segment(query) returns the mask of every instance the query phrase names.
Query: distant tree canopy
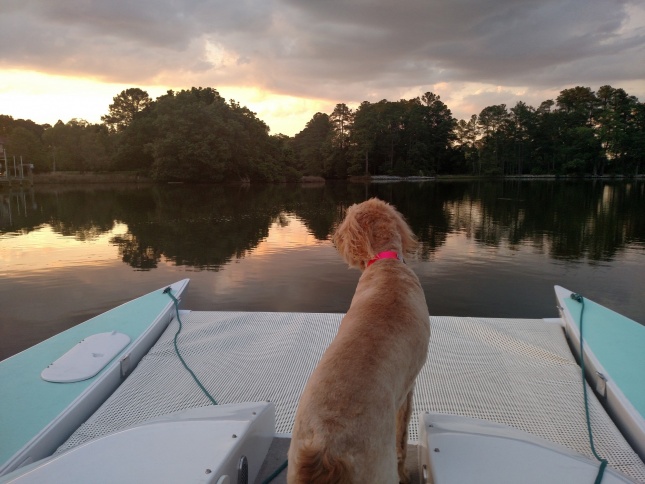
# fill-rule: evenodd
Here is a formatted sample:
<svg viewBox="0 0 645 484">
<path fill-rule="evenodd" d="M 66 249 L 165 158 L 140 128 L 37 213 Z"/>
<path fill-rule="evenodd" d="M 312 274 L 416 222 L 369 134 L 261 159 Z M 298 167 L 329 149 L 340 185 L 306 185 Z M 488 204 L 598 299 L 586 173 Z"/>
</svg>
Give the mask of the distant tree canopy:
<svg viewBox="0 0 645 484">
<path fill-rule="evenodd" d="M 47 162 L 51 170 L 74 170 L 83 172 L 88 171 L 101 171 L 109 169 L 111 165 L 111 160 L 109 155 L 110 145 L 109 132 L 105 126 L 96 124 L 92 125 L 83 120 L 73 119 L 64 125 L 60 119 L 55 125 L 44 132 L 42 138 L 43 144 L 48 150 Z M 42 172 L 44 167 L 37 166 Z"/>
<path fill-rule="evenodd" d="M 603 86 L 595 93 L 588 87 L 578 87 L 563 90 L 555 100 L 546 100 L 536 109 L 519 101 L 510 111 L 504 104 L 487 107 L 469 121 L 460 121 L 457 126 L 457 145 L 463 155 L 466 171 L 475 174 L 589 174 L 593 175 L 614 174 L 639 175 L 645 154 L 643 140 L 645 133 L 645 105 L 621 89 Z"/>
<path fill-rule="evenodd" d="M 303 130 L 294 137 L 294 151 L 298 166 L 306 174 L 334 177 L 347 174 L 396 175 L 462 174 L 481 175 L 556 174 L 568 175 L 640 174 L 645 156 L 645 105 L 621 89 L 603 86 L 595 94 L 590 88 L 578 86 L 561 92 L 557 99 L 544 101 L 537 109 L 521 101 L 509 110 L 505 104 L 489 106 L 467 120 L 457 121 L 437 95 L 429 92 L 418 98 L 393 102 L 385 100 L 375 103 L 364 102 L 353 112 L 338 104 L 334 113 L 342 113 L 342 130 L 332 116 L 316 114 Z"/>
<path fill-rule="evenodd" d="M 269 136 L 269 127 L 256 117 L 254 113 L 232 100 L 228 103 L 213 88 L 194 88 L 177 92 L 169 91 L 133 115 L 126 124 L 122 124 L 114 138 L 115 162 L 120 169 L 134 168 L 144 171 L 155 180 L 198 181 L 222 181 L 226 180 L 255 181 L 281 181 L 294 178 L 295 172 L 289 164 L 288 158 L 282 151 L 283 140 Z"/>
<path fill-rule="evenodd" d="M 338 104 L 330 116 L 318 112 L 302 131 L 294 137 L 294 148 L 299 167 L 305 174 L 332 177 L 366 174 L 429 175 L 449 167 L 449 162 L 456 152 L 451 145 L 455 137 L 454 129 L 456 122 L 445 104 L 434 93 L 427 93 L 421 98 L 392 102 L 385 100 L 375 103 L 363 102 L 354 112 L 344 104 Z"/>
<path fill-rule="evenodd" d="M 113 103 L 109 105 L 109 113 L 101 117 L 102 121 L 113 130 L 120 131 L 125 129 L 132 124 L 136 115 L 140 112 L 149 107 L 152 102 L 147 92 L 137 88 L 129 88 L 113 98 Z"/>
<path fill-rule="evenodd" d="M 22 156 L 25 163 L 35 163 L 37 171 L 75 170 L 80 171 L 133 170 L 157 180 L 200 182 L 240 181 L 267 182 L 298 180 L 303 174 L 343 179 L 349 175 L 423 175 L 446 174 L 495 175 L 538 174 L 591 175 L 616 174 L 639 175 L 645 155 L 645 105 L 623 90 L 606 85 L 596 91 L 580 86 L 563 90 L 555 100 L 545 100 L 536 109 L 521 101 L 509 110 L 505 104 L 489 106 L 467 120 L 456 120 L 437 94 L 429 92 L 410 100 L 363 102 L 354 111 L 340 102 L 330 114 L 316 113 L 301 131 L 293 137 L 270 135 L 268 126 L 247 108 L 232 100 L 227 101 L 213 88 L 193 88 L 176 92 L 170 91 L 154 100 L 140 88 L 127 89 L 116 95 L 99 125 L 76 119 L 49 126 L 0 114 L 0 139 L 8 156 Z"/>
</svg>

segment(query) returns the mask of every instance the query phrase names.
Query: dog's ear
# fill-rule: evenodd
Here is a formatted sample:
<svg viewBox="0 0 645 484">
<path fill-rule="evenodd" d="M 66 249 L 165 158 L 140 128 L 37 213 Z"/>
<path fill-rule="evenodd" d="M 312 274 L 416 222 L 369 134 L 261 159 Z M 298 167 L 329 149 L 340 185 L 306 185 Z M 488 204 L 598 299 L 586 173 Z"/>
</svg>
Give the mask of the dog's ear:
<svg viewBox="0 0 645 484">
<path fill-rule="evenodd" d="M 377 240 L 379 246 L 387 245 L 386 241 L 395 242 L 394 248 L 400 245 L 401 256 L 414 256 L 418 247 L 418 242 L 416 237 L 405 220 L 404 217 L 393 205 L 375 198 L 367 201 L 374 212 L 372 225 L 376 228 L 371 237 Z M 379 213 L 387 217 L 378 216 Z"/>
<path fill-rule="evenodd" d="M 376 254 L 375 247 L 386 246 L 388 241 L 394 242 L 394 247 L 399 245 L 403 256 L 410 256 L 414 254 L 418 246 L 417 239 L 400 213 L 392 205 L 373 197 L 368 201 L 350 206 L 347 210 L 345 218 L 333 235 L 332 241 L 340 254 L 349 266 L 364 270 L 367 264 Z"/>
<path fill-rule="evenodd" d="M 415 235 L 412 231 L 402 215 L 394 209 L 396 213 L 396 221 L 399 234 L 400 234 L 401 240 L 402 251 L 404 256 L 413 256 L 416 252 L 419 245 L 418 241 Z"/>
<path fill-rule="evenodd" d="M 338 227 L 332 237 L 332 241 L 341 256 L 349 266 L 364 270 L 368 261 L 374 256 L 367 227 L 364 227 L 359 218 L 361 217 L 358 203 L 354 204 L 347 209 L 344 221 Z"/>
</svg>

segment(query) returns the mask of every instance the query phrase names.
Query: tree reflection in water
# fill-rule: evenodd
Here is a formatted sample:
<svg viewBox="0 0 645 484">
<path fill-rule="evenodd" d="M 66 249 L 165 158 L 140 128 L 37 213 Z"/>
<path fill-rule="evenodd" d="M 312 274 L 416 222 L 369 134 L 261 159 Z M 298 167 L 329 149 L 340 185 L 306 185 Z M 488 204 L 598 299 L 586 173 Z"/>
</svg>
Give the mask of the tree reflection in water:
<svg viewBox="0 0 645 484">
<path fill-rule="evenodd" d="M 642 294 L 645 290 L 645 181 L 477 181 L 372 184 L 328 183 L 320 185 L 254 185 L 243 187 L 216 185 L 159 185 L 77 188 L 40 186 L 31 190 L 0 190 L 0 303 L 0 360 L 131 298 L 188 276 L 195 282 L 185 299 L 187 309 L 204 310 L 343 312 L 349 307 L 359 274 L 345 267 L 328 240 L 349 205 L 376 196 L 394 204 L 406 217 L 421 243 L 418 259 L 409 261 L 419 276 L 432 315 L 506 317 L 555 317 L 552 284 L 561 284 L 641 322 L 645 322 Z"/>
<path fill-rule="evenodd" d="M 329 183 L 309 187 L 305 185 L 266 185 L 252 186 L 200 185 L 148 186 L 133 188 L 128 186 L 93 188 L 39 188 L 26 192 L 0 192 L 0 234 L 27 233 L 47 224 L 56 232 L 80 240 L 90 240 L 110 231 L 119 223 L 127 224 L 127 232 L 110 238 L 123 261 L 137 270 L 154 270 L 162 257 L 180 266 L 188 266 L 200 270 L 218 270 L 224 265 L 253 251 L 268 236 L 271 224 L 284 222 L 284 213 L 297 217 L 317 240 L 327 240 L 349 205 L 376 196 L 394 204 L 406 217 L 421 243 L 420 258 L 429 261 L 451 234 L 462 234 L 484 248 L 506 245 L 513 250 L 526 245 L 555 259 L 599 261 L 610 261 L 629 244 L 645 247 L 645 182 L 641 181 L 478 181 L 372 184 Z"/>
</svg>

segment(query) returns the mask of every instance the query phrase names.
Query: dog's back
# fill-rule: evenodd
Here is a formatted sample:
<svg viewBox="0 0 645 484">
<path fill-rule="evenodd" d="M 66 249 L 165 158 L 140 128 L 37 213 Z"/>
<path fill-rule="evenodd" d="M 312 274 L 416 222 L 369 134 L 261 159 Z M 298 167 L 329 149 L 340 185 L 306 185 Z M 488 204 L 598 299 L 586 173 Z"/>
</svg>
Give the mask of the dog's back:
<svg viewBox="0 0 645 484">
<path fill-rule="evenodd" d="M 365 274 L 357 289 L 357 293 L 336 337 L 312 374 L 300 401 L 289 451 L 288 482 L 292 484 L 303 483 L 399 483 L 397 468 L 397 424 L 407 427 L 407 419 L 397 423 L 397 412 L 404 404 L 413 387 L 416 375 L 425 361 L 429 331 L 427 308 L 421 288 L 409 268 L 398 261 L 385 261 Z M 406 437 L 401 443 L 404 447 L 408 442 Z"/>
<path fill-rule="evenodd" d="M 296 415 L 289 454 L 288 483 L 385 483 L 410 482 L 404 468 L 407 439 L 407 427 L 410 417 L 414 384 L 417 375 L 426 358 L 430 332 L 428 311 L 423 290 L 416 275 L 402 260 L 380 260 L 374 255 L 394 252 L 403 255 L 415 246 L 414 235 L 401 216 L 393 207 L 379 200 L 373 199 L 349 208 L 345 220 L 337 230 L 334 239 L 337 248 L 349 265 L 363 271 L 350 306 L 335 337 L 312 374 L 302 394 Z"/>
</svg>

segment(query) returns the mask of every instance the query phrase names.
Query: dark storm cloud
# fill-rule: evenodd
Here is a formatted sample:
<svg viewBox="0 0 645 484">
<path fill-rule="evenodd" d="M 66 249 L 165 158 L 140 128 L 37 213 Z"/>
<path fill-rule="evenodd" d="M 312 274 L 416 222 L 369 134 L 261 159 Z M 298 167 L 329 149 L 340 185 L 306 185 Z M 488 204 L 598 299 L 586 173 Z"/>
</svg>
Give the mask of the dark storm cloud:
<svg viewBox="0 0 645 484">
<path fill-rule="evenodd" d="M 449 2 L 425 0 L 388 1 L 384 0 L 325 1 L 273 0 L 199 1 L 195 0 L 117 1 L 79 0 L 0 0 L 0 66 L 91 76 L 115 82 L 141 84 L 178 79 L 182 85 L 212 85 L 234 84 L 259 85 L 287 94 L 333 98 L 344 101 L 386 97 L 393 98 L 410 88 L 444 82 L 473 82 L 507 86 L 554 87 L 571 84 L 597 85 L 607 83 L 620 87 L 622 82 L 642 79 L 645 62 L 645 31 L 642 7 L 624 0 L 456 0 Z M 639 17 L 630 19 L 634 11 Z"/>
<path fill-rule="evenodd" d="M 293 20 L 303 28 L 308 23 L 320 22 L 321 28 L 309 29 L 305 38 L 314 57 L 307 62 L 319 60 L 341 75 L 349 65 L 352 75 L 393 86 L 407 86 L 444 81 L 486 82 L 509 85 L 537 81 L 546 86 L 554 82 L 593 82 L 585 74 L 602 77 L 598 64 L 606 61 L 621 62 L 626 66 L 626 77 L 641 78 L 643 73 L 629 67 L 644 64 L 645 30 L 617 35 L 627 18 L 626 2 L 608 2 L 604 0 L 586 0 L 556 1 L 478 0 L 474 1 L 438 2 L 417 1 L 397 2 L 353 2 L 350 8 L 342 2 L 291 2 L 291 5 L 306 5 Z M 363 36 L 347 37 L 355 32 L 364 32 Z M 622 75 L 613 71 L 610 76 Z"/>
</svg>

